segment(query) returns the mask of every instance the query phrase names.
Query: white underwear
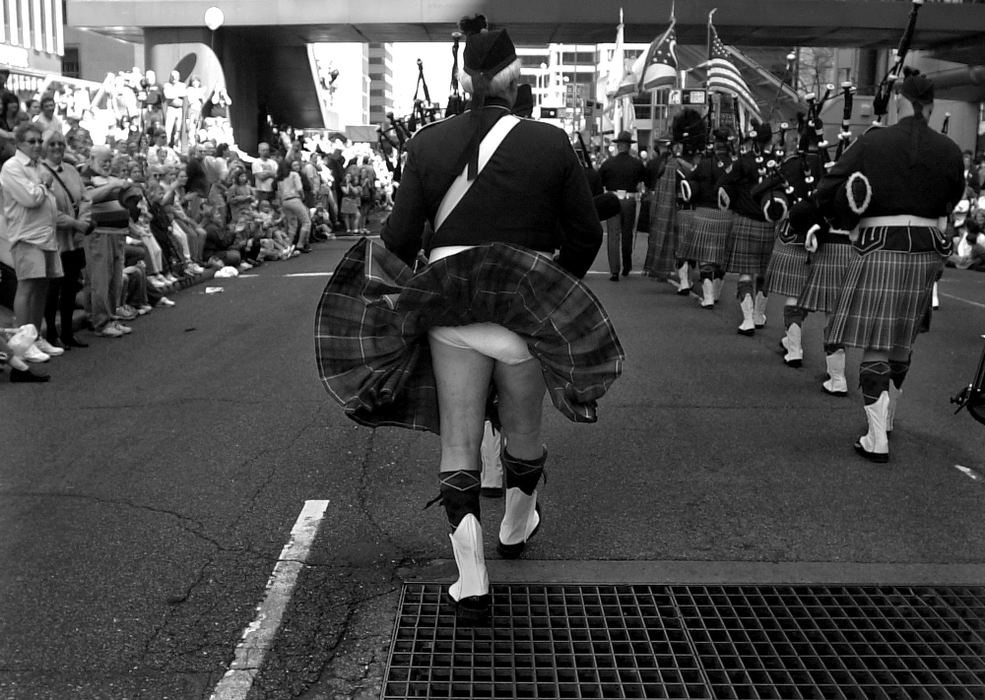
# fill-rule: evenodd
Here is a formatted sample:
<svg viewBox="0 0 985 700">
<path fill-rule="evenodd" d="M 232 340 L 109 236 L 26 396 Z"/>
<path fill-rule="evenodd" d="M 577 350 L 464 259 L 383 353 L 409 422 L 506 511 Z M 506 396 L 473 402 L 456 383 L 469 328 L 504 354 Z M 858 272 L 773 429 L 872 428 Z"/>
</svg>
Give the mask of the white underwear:
<svg viewBox="0 0 985 700">
<path fill-rule="evenodd" d="M 461 326 L 439 326 L 429 329 L 429 338 L 433 341 L 461 349 L 470 349 L 508 365 L 515 365 L 533 359 L 523 339 L 517 334 L 498 324 L 492 323 L 477 323 Z M 473 246 L 444 246 L 432 250 L 429 257 L 429 263 L 466 250 Z"/>
</svg>

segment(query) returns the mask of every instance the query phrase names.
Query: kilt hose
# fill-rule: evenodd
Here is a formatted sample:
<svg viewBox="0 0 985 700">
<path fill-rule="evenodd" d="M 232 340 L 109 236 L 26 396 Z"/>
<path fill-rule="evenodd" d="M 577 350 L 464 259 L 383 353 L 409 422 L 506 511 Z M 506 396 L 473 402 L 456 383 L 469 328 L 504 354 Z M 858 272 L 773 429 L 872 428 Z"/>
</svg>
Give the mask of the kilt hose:
<svg viewBox="0 0 985 700">
<path fill-rule="evenodd" d="M 723 267 L 727 261 L 728 251 L 729 231 L 732 215 L 730 211 L 707 207 L 698 207 L 694 212 L 693 219 L 694 221 L 685 254 L 681 257 L 701 263 L 712 263 Z"/>
<path fill-rule="evenodd" d="M 758 276 L 764 275 L 769 264 L 776 235 L 776 225 L 770 222 L 757 220 L 738 214 L 733 213 L 729 234 L 729 254 L 726 265 L 726 272 Z"/>
<path fill-rule="evenodd" d="M 456 326 L 486 322 L 499 324 L 520 335 L 541 365 L 549 396 L 557 409 L 572 422 L 596 422 L 597 401 L 621 373 L 625 355 L 609 319 L 591 291 L 546 255 L 519 246 L 499 243 L 481 245 L 430 263 L 416 273 L 382 246 L 362 238 L 346 253 L 322 294 L 316 311 L 315 346 L 317 367 L 324 386 L 354 422 L 373 427 L 387 425 L 439 433 L 437 397 L 427 335 L 432 326 Z"/>
<path fill-rule="evenodd" d="M 782 238 L 776 237 L 772 253 L 766 272 L 764 290 L 768 294 L 774 294 L 794 298 L 799 297 L 805 286 L 811 266 L 806 248 L 802 243 L 792 242 L 784 242 Z"/>
<path fill-rule="evenodd" d="M 932 287 L 943 264 L 942 256 L 938 251 L 909 252 L 890 250 L 876 250 L 864 255 L 857 255 L 851 260 L 845 273 L 842 290 L 832 317 L 825 333 L 825 343 L 882 351 L 909 351 L 919 331 L 920 323 L 930 306 Z"/>
<path fill-rule="evenodd" d="M 843 286 L 844 277 L 851 261 L 857 254 L 845 236 L 845 242 L 826 242 L 812 255 L 806 282 L 798 300 L 798 306 L 808 311 L 829 313 L 834 311 Z"/>
</svg>

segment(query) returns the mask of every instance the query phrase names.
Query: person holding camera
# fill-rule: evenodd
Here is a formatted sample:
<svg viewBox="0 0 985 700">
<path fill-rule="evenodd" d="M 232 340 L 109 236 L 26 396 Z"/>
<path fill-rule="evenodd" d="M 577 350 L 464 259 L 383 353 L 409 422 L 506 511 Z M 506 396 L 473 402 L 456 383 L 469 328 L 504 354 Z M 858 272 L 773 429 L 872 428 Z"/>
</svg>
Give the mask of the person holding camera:
<svg viewBox="0 0 985 700">
<path fill-rule="evenodd" d="M 75 338 L 73 328 L 73 317 L 76 295 L 82 289 L 81 276 L 86 263 L 83 245 L 84 236 L 93 230 L 90 213 L 91 203 L 86 194 L 82 179 L 75 167 L 64 161 L 67 141 L 60 131 L 50 131 L 43 145 L 41 167 L 52 175 L 51 188 L 57 208 L 56 237 L 64 275 L 60 280 L 53 280 L 49 287 L 45 311 L 46 339 L 50 344 L 68 349 L 75 347 L 87 347 L 87 344 Z M 56 317 L 60 317 L 60 328 L 56 329 Z"/>
</svg>

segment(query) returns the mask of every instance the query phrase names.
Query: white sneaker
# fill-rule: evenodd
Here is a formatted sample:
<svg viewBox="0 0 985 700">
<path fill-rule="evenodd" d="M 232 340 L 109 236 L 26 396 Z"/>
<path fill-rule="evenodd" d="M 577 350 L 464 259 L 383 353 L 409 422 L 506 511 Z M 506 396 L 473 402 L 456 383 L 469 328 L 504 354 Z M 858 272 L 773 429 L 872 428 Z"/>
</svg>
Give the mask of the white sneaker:
<svg viewBox="0 0 985 700">
<path fill-rule="evenodd" d="M 53 357 L 64 355 L 65 349 L 53 345 L 43 338 L 39 337 L 35 342 L 34 346 L 43 353 Z"/>
<path fill-rule="evenodd" d="M 170 274 L 164 275 L 164 279 L 169 283 L 167 284 L 174 284 L 178 282 L 178 278 L 173 275 L 174 274 L 168 273 Z"/>
<path fill-rule="evenodd" d="M 42 351 L 37 346 L 37 342 L 34 343 L 24 352 L 22 356 L 26 361 L 34 363 L 43 363 L 49 361 L 50 357 L 49 355 Z"/>
<path fill-rule="evenodd" d="M 109 323 L 101 329 L 95 332 L 96 335 L 101 337 L 120 338 L 125 334 L 116 327 L 115 323 Z"/>
<path fill-rule="evenodd" d="M 138 315 L 142 316 L 147 314 L 152 311 L 152 306 L 145 304 L 137 307 L 136 310 Z"/>
<path fill-rule="evenodd" d="M 132 328 L 123 324 L 118 321 L 111 323 L 116 329 L 125 335 L 132 333 Z"/>
<path fill-rule="evenodd" d="M 164 296 L 162 296 L 160 300 L 156 303 L 158 307 L 171 307 L 175 306 L 175 302 Z"/>
</svg>

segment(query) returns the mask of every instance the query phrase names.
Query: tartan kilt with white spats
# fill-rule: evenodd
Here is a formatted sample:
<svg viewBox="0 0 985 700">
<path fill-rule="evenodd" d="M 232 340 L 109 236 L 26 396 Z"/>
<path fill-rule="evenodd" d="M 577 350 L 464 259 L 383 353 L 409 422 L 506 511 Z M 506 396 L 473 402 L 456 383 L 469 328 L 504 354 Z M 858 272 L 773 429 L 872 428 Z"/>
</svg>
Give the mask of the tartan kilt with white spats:
<svg viewBox="0 0 985 700">
<path fill-rule="evenodd" d="M 809 256 L 804 245 L 795 241 L 789 243 L 785 242 L 778 236 L 775 240 L 765 278 L 765 293 L 780 295 L 788 297 L 799 297 L 806 283 L 813 262 L 808 263 Z"/>
<path fill-rule="evenodd" d="M 921 322 L 931 303 L 932 288 L 941 270 L 950 242 L 938 230 L 919 227 L 884 227 L 859 230 L 859 238 L 853 245 L 857 253 L 849 263 L 834 314 L 825 332 L 825 343 L 884 351 L 909 351 L 920 329 Z M 907 250 L 896 249 L 887 241 L 895 235 L 897 241 L 934 240 L 939 249 L 927 245 Z"/>
<path fill-rule="evenodd" d="M 723 265 L 727 262 L 729 228 L 732 215 L 729 211 L 716 208 L 704 207 L 699 207 L 694 210 L 693 224 L 686 252 L 682 257 L 702 263 L 711 263 Z"/>
<path fill-rule="evenodd" d="M 520 335 L 541 365 L 548 392 L 556 408 L 572 422 L 596 422 L 598 400 L 621 373 L 625 356 L 612 324 L 598 300 L 585 285 L 544 255 L 519 246 L 499 243 L 481 245 L 437 260 L 415 273 L 384 247 L 362 238 L 346 253 L 322 294 L 316 311 L 315 348 L 319 375 L 327 390 L 351 419 L 366 426 L 395 426 L 438 433 L 440 428 L 436 391 L 428 341 L 428 329 L 434 326 L 459 326 L 474 323 L 496 323 Z"/>
<path fill-rule="evenodd" d="M 776 225 L 772 222 L 756 220 L 739 214 L 733 213 L 729 234 L 729 255 L 726 266 L 726 272 L 754 275 L 763 275 L 768 267 L 776 234 Z"/>
<path fill-rule="evenodd" d="M 844 277 L 852 259 L 856 254 L 846 235 L 844 243 L 825 242 L 812 256 L 807 279 L 798 301 L 798 306 L 809 311 L 828 313 L 834 311 L 843 286 Z"/>
</svg>

